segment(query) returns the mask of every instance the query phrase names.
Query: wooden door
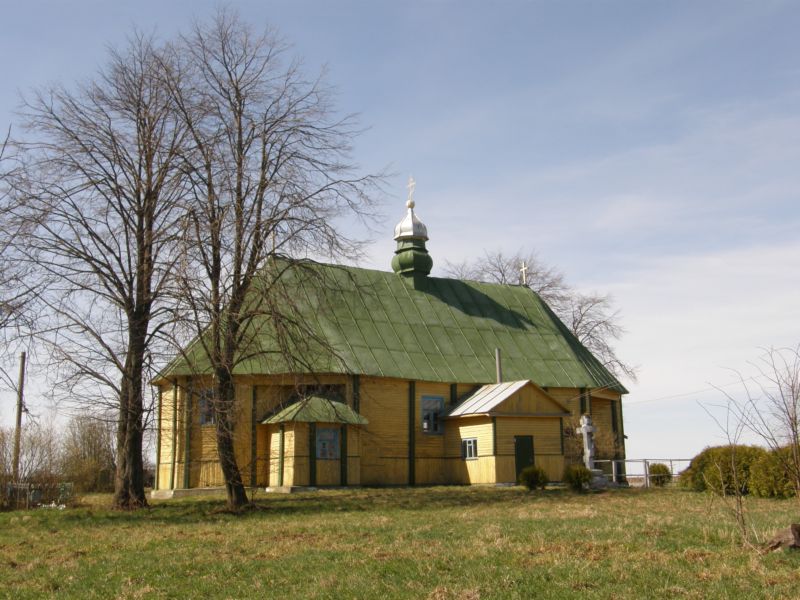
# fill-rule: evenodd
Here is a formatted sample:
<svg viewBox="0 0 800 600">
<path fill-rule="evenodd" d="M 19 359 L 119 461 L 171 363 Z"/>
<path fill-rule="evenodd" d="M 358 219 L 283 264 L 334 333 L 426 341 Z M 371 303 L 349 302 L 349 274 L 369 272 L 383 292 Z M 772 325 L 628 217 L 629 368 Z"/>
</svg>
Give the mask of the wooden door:
<svg viewBox="0 0 800 600">
<path fill-rule="evenodd" d="M 523 469 L 534 464 L 534 457 L 533 436 L 527 435 L 520 436 L 514 436 L 515 464 L 517 478 Z"/>
</svg>

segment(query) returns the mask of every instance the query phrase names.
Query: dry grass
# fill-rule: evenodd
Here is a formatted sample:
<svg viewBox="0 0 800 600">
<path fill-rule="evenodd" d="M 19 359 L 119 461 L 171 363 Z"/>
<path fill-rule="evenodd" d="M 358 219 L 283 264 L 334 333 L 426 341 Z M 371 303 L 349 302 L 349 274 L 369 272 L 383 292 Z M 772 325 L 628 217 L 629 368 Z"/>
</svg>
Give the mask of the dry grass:
<svg viewBox="0 0 800 600">
<path fill-rule="evenodd" d="M 188 499 L 156 503 L 151 509 L 132 514 L 107 511 L 105 497 L 85 498 L 81 507 L 63 511 L 45 510 L 0 514 L 0 593 L 13 598 L 68 597 L 165 598 L 174 597 L 417 598 L 474 600 L 492 598 L 563 598 L 583 596 L 602 598 L 795 598 L 800 587 L 800 553 L 762 555 L 743 548 L 720 503 L 705 495 L 675 490 L 628 490 L 576 496 L 560 491 L 530 494 L 518 488 L 438 488 L 338 490 L 258 498 L 256 509 L 237 516 L 219 512 L 220 499 Z M 765 537 L 797 518 L 797 502 L 752 500 L 749 511 L 755 528 Z"/>
</svg>

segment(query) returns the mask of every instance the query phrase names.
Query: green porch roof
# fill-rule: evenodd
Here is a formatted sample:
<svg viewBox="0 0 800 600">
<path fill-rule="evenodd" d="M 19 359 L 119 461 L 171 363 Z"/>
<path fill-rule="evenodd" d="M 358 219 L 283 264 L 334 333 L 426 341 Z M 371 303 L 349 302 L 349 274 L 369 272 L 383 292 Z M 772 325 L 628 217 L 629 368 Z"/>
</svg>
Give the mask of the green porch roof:
<svg viewBox="0 0 800 600">
<path fill-rule="evenodd" d="M 283 358 L 267 315 L 255 322 L 257 348 L 251 347 L 233 371 L 240 375 L 295 373 L 331 373 L 356 374 L 428 381 L 485 384 L 495 381 L 495 348 L 501 349 L 504 380 L 531 380 L 542 387 L 572 387 L 605 388 L 627 393 L 624 387 L 572 334 L 535 292 L 527 287 L 428 277 L 416 289 L 412 280 L 390 272 L 302 261 L 289 268 L 280 279 L 281 293 L 296 306 L 296 317 L 308 331 L 296 337 L 291 362 Z M 178 357 L 162 371 L 161 378 L 203 372 L 207 362 L 197 342 L 187 349 L 186 358 Z"/>
<path fill-rule="evenodd" d="M 356 425 L 367 425 L 369 421 L 342 402 L 334 401 L 320 395 L 312 395 L 296 402 L 263 420 L 261 424 L 274 424 L 290 422 L 338 423 Z"/>
</svg>

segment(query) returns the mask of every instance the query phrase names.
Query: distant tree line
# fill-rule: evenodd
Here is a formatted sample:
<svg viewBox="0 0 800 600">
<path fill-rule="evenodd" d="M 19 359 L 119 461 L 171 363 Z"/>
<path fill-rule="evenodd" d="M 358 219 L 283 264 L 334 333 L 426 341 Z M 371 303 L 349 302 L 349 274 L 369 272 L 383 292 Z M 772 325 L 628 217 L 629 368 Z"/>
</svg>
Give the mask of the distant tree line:
<svg viewBox="0 0 800 600">
<path fill-rule="evenodd" d="M 27 425 L 21 438 L 20 469 L 20 481 L 36 485 L 50 486 L 62 483 L 72 483 L 75 491 L 85 493 L 114 491 L 115 459 L 115 425 L 113 420 L 99 420 L 82 415 L 71 419 L 63 429 L 53 425 L 34 422 Z M 12 449 L 14 432 L 12 428 L 0 428 L 0 486 L 12 482 Z"/>
</svg>

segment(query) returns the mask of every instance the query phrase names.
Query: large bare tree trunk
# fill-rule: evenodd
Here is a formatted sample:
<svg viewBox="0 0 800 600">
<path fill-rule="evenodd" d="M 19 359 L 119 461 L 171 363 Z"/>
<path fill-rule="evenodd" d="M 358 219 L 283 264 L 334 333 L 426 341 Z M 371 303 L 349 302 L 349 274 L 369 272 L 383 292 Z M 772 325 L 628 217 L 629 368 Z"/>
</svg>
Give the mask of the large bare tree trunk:
<svg viewBox="0 0 800 600">
<path fill-rule="evenodd" d="M 131 344 L 131 349 L 126 358 L 126 366 L 120 388 L 117 440 L 117 451 L 114 498 L 113 503 L 114 507 L 120 509 L 134 509 L 147 506 L 144 484 L 142 448 L 144 407 L 142 390 L 143 386 L 143 376 L 144 348 L 142 332 L 138 332 L 138 341 Z"/>
<path fill-rule="evenodd" d="M 343 214 L 369 219 L 371 200 L 367 192 L 374 189 L 379 177 L 354 177 L 348 157 L 350 142 L 357 132 L 353 119 L 333 114 L 330 91 L 319 79 L 309 81 L 300 73 L 298 61 L 284 61 L 286 48 L 270 30 L 259 36 L 230 11 L 221 10 L 209 24 L 198 24 L 175 48 L 177 69 L 168 83 L 193 146 L 184 159 L 193 197 L 186 224 L 180 303 L 216 379 L 215 412 L 218 454 L 228 493 L 228 506 L 235 511 L 248 501 L 235 453 L 234 441 L 238 409 L 233 377 L 238 362 L 261 352 L 255 323 L 269 311 L 271 321 L 279 330 L 280 312 L 291 322 L 293 303 L 270 298 L 270 284 L 259 286 L 272 256 L 293 253 L 353 257 L 359 245 L 334 227 Z M 281 343 L 282 360 L 293 365 L 297 344 Z"/>
<path fill-rule="evenodd" d="M 108 66 L 93 80 L 70 90 L 60 85 L 39 92 L 25 105 L 27 121 L 34 134 L 29 142 L 17 142 L 26 168 L 14 181 L 14 194 L 21 199 L 14 217 L 26 226 L 18 247 L 29 268 L 47 283 L 38 299 L 44 305 L 40 339 L 47 344 L 57 373 L 62 378 L 56 388 L 74 409 L 95 413 L 116 410 L 118 430 L 114 506 L 123 510 L 146 506 L 142 452 L 144 431 L 146 370 L 158 348 L 158 336 L 162 327 L 173 319 L 165 291 L 174 272 L 181 205 L 187 184 L 179 164 L 185 133 L 164 83 L 169 68 L 165 53 L 148 39 L 135 37 L 123 53 L 112 51 Z"/>
<path fill-rule="evenodd" d="M 234 442 L 235 438 L 235 385 L 227 370 L 218 371 L 218 404 L 216 428 L 217 446 L 221 468 L 225 480 L 228 508 L 232 510 L 238 510 L 248 503 L 248 498 L 242 478 L 240 469 L 236 459 Z"/>
</svg>

